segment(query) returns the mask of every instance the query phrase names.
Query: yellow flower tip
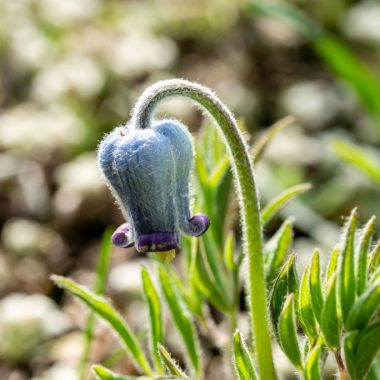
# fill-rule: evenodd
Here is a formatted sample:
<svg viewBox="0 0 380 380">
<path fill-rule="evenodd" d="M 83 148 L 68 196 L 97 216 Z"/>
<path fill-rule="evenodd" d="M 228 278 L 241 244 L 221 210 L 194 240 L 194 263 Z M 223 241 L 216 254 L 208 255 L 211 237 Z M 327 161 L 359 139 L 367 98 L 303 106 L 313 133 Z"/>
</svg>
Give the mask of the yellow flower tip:
<svg viewBox="0 0 380 380">
<path fill-rule="evenodd" d="M 157 259 L 161 262 L 165 264 L 167 264 L 171 263 L 174 259 L 176 255 L 176 253 L 175 249 L 172 249 L 172 250 L 157 252 L 151 252 L 151 255 Z"/>
</svg>

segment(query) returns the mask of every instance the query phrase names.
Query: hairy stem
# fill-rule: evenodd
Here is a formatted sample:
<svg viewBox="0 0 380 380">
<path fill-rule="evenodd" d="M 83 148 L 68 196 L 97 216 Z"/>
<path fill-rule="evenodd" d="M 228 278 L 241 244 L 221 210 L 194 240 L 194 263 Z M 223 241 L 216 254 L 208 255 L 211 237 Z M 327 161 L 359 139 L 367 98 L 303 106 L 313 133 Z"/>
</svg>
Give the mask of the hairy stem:
<svg viewBox="0 0 380 380">
<path fill-rule="evenodd" d="M 235 119 L 231 112 L 226 108 L 213 92 L 203 86 L 184 80 L 177 79 L 158 82 L 146 90 L 137 103 L 132 115 L 132 125 L 136 128 L 150 128 L 154 112 L 159 102 L 165 98 L 177 95 L 188 97 L 204 108 L 216 122 L 222 138 L 227 147 L 230 157 L 236 184 L 240 205 L 244 246 L 244 252 L 248 259 L 248 293 L 251 311 L 251 318 L 254 336 L 257 364 L 261 379 L 270 380 L 275 379 L 267 309 L 267 300 L 264 275 L 262 234 L 258 199 L 254 175 L 253 163 L 248 152 L 248 148 L 239 130 Z"/>
</svg>

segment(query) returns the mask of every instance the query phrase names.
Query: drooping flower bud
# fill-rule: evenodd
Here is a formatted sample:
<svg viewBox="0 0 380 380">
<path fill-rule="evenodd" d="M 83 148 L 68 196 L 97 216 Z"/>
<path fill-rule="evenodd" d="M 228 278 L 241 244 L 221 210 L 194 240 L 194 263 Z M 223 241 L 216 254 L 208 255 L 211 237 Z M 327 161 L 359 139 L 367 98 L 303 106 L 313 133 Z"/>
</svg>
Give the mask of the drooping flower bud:
<svg viewBox="0 0 380 380">
<path fill-rule="evenodd" d="M 177 121 L 169 120 L 154 123 L 150 128 L 138 129 L 131 125 L 119 127 L 106 136 L 100 144 L 98 154 L 98 163 L 107 183 L 118 202 L 124 217 L 129 221 L 119 227 L 112 236 L 112 240 L 115 245 L 122 247 L 128 247 L 134 243 L 139 252 L 162 252 L 178 248 L 180 239 L 179 233 L 180 229 L 191 236 L 199 236 L 207 230 L 210 222 L 208 216 L 204 214 L 191 215 L 190 210 L 189 187 L 189 179 L 193 155 L 193 149 L 192 138 L 186 127 Z"/>
</svg>

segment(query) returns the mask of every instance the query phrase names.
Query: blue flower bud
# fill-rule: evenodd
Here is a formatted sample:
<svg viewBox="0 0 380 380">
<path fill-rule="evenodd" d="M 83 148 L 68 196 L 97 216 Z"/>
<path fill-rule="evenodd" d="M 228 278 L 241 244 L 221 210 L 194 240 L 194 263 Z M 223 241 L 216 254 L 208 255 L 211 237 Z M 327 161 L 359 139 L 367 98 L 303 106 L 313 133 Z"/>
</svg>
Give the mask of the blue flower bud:
<svg viewBox="0 0 380 380">
<path fill-rule="evenodd" d="M 171 120 L 163 120 L 154 124 L 151 128 L 137 129 L 130 125 L 119 127 L 106 136 L 100 144 L 98 154 L 98 163 L 106 181 L 120 206 L 122 213 L 129 223 L 125 223 L 118 228 L 112 236 L 112 240 L 115 245 L 122 247 L 128 247 L 134 243 L 140 252 L 159 252 L 174 249 L 179 246 L 179 229 L 192 236 L 199 236 L 207 230 L 210 222 L 207 215 L 201 214 L 190 216 L 189 179 L 193 155 L 193 147 L 191 135 L 181 123 Z"/>
</svg>

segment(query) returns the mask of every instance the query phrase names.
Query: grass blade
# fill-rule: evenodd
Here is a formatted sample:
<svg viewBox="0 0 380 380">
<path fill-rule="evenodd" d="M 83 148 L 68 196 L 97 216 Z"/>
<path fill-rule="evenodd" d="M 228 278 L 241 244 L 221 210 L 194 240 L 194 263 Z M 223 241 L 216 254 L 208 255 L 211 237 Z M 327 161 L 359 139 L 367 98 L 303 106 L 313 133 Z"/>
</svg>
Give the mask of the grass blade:
<svg viewBox="0 0 380 380">
<path fill-rule="evenodd" d="M 333 350 L 337 350 L 340 346 L 341 322 L 340 317 L 338 313 L 337 296 L 336 283 L 336 273 L 329 280 L 327 287 L 326 299 L 323 306 L 320 323 L 320 328 L 324 337 L 326 343 L 329 348 Z"/>
<path fill-rule="evenodd" d="M 97 378 L 101 380 L 149 380 L 152 379 L 144 376 L 140 377 L 133 376 L 129 376 L 118 374 L 101 365 L 94 365 L 93 367 L 92 365 L 92 370 Z"/>
<path fill-rule="evenodd" d="M 349 142 L 345 141 L 341 139 L 333 139 L 331 142 L 331 146 L 333 151 L 340 159 L 354 167 L 367 176 L 371 180 L 378 185 L 380 185 L 380 159 L 370 154 L 362 148 Z"/>
<path fill-rule="evenodd" d="M 330 255 L 329 263 L 328 263 L 324 281 L 324 290 L 327 287 L 331 278 L 336 271 L 337 269 L 338 258 L 340 253 L 340 249 L 338 244 L 333 249 Z"/>
<path fill-rule="evenodd" d="M 319 338 L 316 343 L 314 347 L 310 352 L 306 360 L 304 376 L 305 380 L 321 380 L 322 378 L 320 368 L 320 362 L 322 354 L 323 348 L 323 339 Z"/>
<path fill-rule="evenodd" d="M 265 264 L 266 280 L 268 284 L 271 284 L 277 276 L 278 272 L 282 266 L 289 251 L 291 247 L 293 239 L 293 235 L 292 222 L 290 218 L 284 222 L 280 228 L 267 244 L 266 243 L 265 250 L 266 251 Z"/>
<path fill-rule="evenodd" d="M 374 273 L 380 266 L 380 238 L 370 254 L 370 257 L 368 265 L 368 274 L 370 275 Z"/>
<path fill-rule="evenodd" d="M 139 345 L 137 340 L 128 326 L 121 316 L 104 298 L 77 284 L 73 281 L 64 277 L 53 275 L 52 279 L 56 285 L 68 291 L 82 301 L 96 313 L 101 318 L 109 324 L 118 335 L 139 368 L 148 375 L 151 376 L 153 373 L 145 356 Z"/>
<path fill-rule="evenodd" d="M 297 271 L 295 267 L 295 261 L 296 257 L 293 252 L 283 266 L 274 284 L 270 300 L 270 311 L 272 322 L 275 332 L 278 338 L 278 323 L 287 295 L 291 293 L 298 295 L 298 278 Z"/>
<path fill-rule="evenodd" d="M 254 157 L 253 159 L 255 164 L 260 161 L 266 149 L 269 144 L 277 135 L 279 133 L 285 128 L 295 122 L 295 116 L 288 116 L 278 121 L 265 131 L 255 142 L 252 147 L 252 153 Z"/>
<path fill-rule="evenodd" d="M 355 266 L 354 257 L 354 238 L 357 221 L 357 212 L 355 208 L 351 213 L 350 217 L 344 229 L 343 238 L 343 245 L 338 262 L 338 275 L 337 279 L 339 299 L 344 325 L 345 325 L 350 310 L 355 300 L 356 292 Z"/>
<path fill-rule="evenodd" d="M 286 22 L 299 32 L 309 39 L 314 50 L 323 62 L 339 77 L 349 83 L 355 92 L 359 100 L 366 109 L 372 118 L 375 128 L 380 132 L 380 83 L 377 78 L 355 55 L 349 48 L 349 47 L 333 35 L 324 30 L 318 23 L 309 18 L 306 14 L 290 4 L 283 3 L 279 4 L 269 4 L 250 0 L 250 8 L 254 13 L 268 16 L 275 17 Z"/>
<path fill-rule="evenodd" d="M 299 184 L 292 187 L 286 190 L 279 195 L 263 208 L 261 212 L 261 220 L 263 226 L 268 223 L 275 214 L 289 202 L 296 197 L 301 194 L 305 192 L 311 188 L 311 184 L 307 183 L 302 183 L 304 184 Z"/>
<path fill-rule="evenodd" d="M 320 322 L 321 318 L 322 310 L 324 301 L 323 296 L 321 283 L 320 272 L 320 260 L 319 251 L 315 249 L 313 256 L 310 270 L 309 285 L 312 309 L 313 309 L 314 315 L 317 321 Z"/>
<path fill-rule="evenodd" d="M 162 291 L 169 307 L 170 312 L 175 325 L 184 343 L 190 365 L 189 367 L 194 369 L 195 373 L 199 378 L 202 371 L 200 356 L 199 344 L 194 325 L 190 315 L 186 307 L 182 296 L 175 285 L 171 280 L 169 275 L 161 265 L 159 268 L 159 275 Z"/>
<path fill-rule="evenodd" d="M 376 311 L 380 311 L 380 280 L 379 280 L 367 289 L 355 302 L 351 310 L 347 319 L 347 330 L 363 330 L 364 328 L 369 322 Z"/>
<path fill-rule="evenodd" d="M 279 319 L 279 325 L 278 329 L 279 333 L 279 342 L 282 349 L 286 355 L 292 363 L 298 370 L 302 371 L 303 367 L 302 358 L 299 346 L 297 335 L 297 330 L 295 320 L 294 294 L 290 294 L 287 299 Z"/>
<path fill-rule="evenodd" d="M 299 291 L 298 304 L 298 318 L 303 329 L 312 344 L 316 340 L 317 334 L 316 322 L 311 302 L 311 296 L 309 290 L 309 279 L 310 275 L 311 265 L 309 264 L 306 268 L 304 272 L 302 277 Z"/>
<path fill-rule="evenodd" d="M 95 279 L 94 289 L 96 294 L 103 294 L 105 290 L 106 284 L 107 276 L 109 269 L 110 256 L 112 247 L 111 239 L 112 231 L 107 228 L 103 235 L 101 243 L 100 255 L 98 260 L 96 272 Z M 80 360 L 79 367 L 79 379 L 85 379 L 86 369 L 88 364 L 91 346 L 92 341 L 94 333 L 93 333 L 95 322 L 95 315 L 92 313 L 90 313 L 87 318 L 84 331 L 85 331 L 85 337 L 84 348 L 82 356 Z"/>
<path fill-rule="evenodd" d="M 374 359 L 380 348 L 380 319 L 378 321 L 369 326 L 359 333 L 360 332 L 355 331 L 347 335 L 344 341 L 344 347 L 345 361 L 348 369 L 351 376 L 352 380 L 360 380 L 364 379 L 371 366 Z"/>
<path fill-rule="evenodd" d="M 199 251 L 197 250 L 193 255 L 192 261 L 193 261 L 189 276 L 190 280 L 194 283 L 196 287 L 215 307 L 221 311 L 226 312 L 230 311 L 230 307 L 229 303 L 228 298 L 225 293 L 221 293 L 218 286 L 216 285 L 210 272 L 209 268 L 206 268 L 203 262 Z"/>
<path fill-rule="evenodd" d="M 251 356 L 239 330 L 236 330 L 233 337 L 233 362 L 236 373 L 238 380 L 256 380 L 257 378 L 256 372 L 253 363 Z"/>
<path fill-rule="evenodd" d="M 375 231 L 376 222 L 376 218 L 374 215 L 368 222 L 362 231 L 360 243 L 357 251 L 356 260 L 356 285 L 357 295 L 359 295 L 365 290 L 367 282 L 367 262 L 368 252 L 371 242 L 372 237 Z"/>
<path fill-rule="evenodd" d="M 152 355 L 153 356 L 156 370 L 157 374 L 161 376 L 163 375 L 163 369 L 161 359 L 158 350 L 158 344 L 163 342 L 163 327 L 161 307 L 159 296 L 154 286 L 152 281 L 146 268 L 142 267 L 141 272 L 142 281 L 144 294 L 145 299 L 148 305 L 149 310 L 150 326 L 150 339 Z"/>
<path fill-rule="evenodd" d="M 162 345 L 158 345 L 158 349 L 160 356 L 162 359 L 166 367 L 170 374 L 175 376 L 178 378 L 186 380 L 190 380 L 188 376 L 185 374 L 172 357 L 166 349 Z"/>
</svg>

